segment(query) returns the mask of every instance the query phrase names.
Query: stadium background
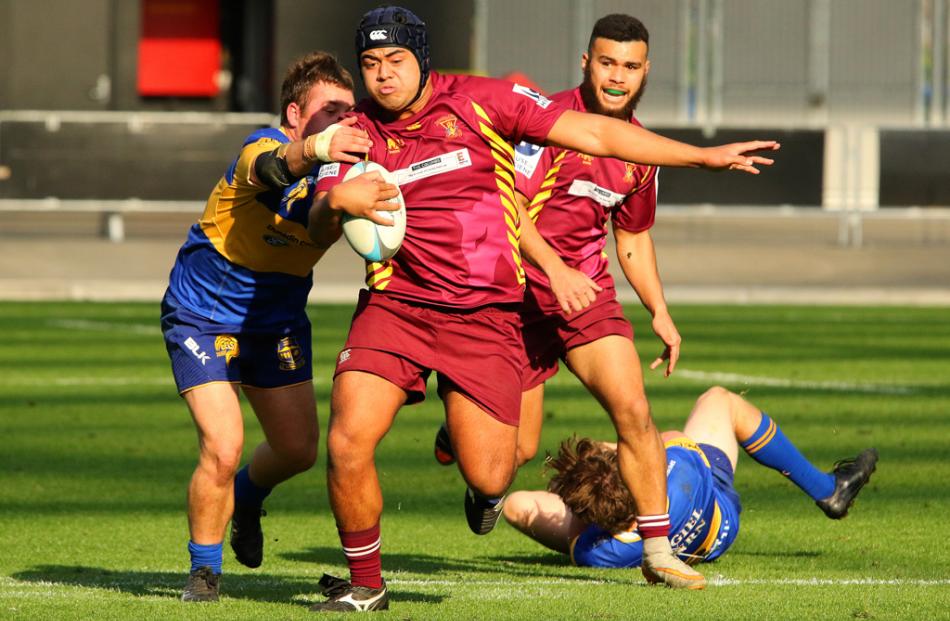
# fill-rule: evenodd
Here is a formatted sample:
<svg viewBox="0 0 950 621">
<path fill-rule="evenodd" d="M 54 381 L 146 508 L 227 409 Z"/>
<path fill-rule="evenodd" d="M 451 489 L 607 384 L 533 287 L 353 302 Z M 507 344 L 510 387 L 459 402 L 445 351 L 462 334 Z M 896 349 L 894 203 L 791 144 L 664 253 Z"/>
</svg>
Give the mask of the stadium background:
<svg viewBox="0 0 950 621">
<path fill-rule="evenodd" d="M 784 143 L 776 165 L 758 178 L 667 170 L 662 172 L 657 237 L 661 269 L 673 300 L 950 302 L 950 177 L 950 101 L 948 89 L 948 0 L 647 0 L 636 2 L 597 0 L 464 0 L 457 2 L 405 2 L 430 22 L 434 67 L 503 77 L 516 71 L 550 93 L 579 81 L 578 59 L 595 18 L 610 11 L 626 11 L 640 16 L 652 31 L 650 84 L 638 114 L 646 125 L 674 137 L 699 142 L 773 136 Z M 282 71 L 293 58 L 314 48 L 334 51 L 353 71 L 352 28 L 360 13 L 377 3 L 303 0 L 1 0 L 0 5 L 0 239 L 0 297 L 156 299 L 179 241 L 243 136 L 253 127 L 272 123 Z M 317 270 L 316 299 L 348 301 L 359 284 L 361 267 L 339 246 Z M 18 259 L 26 252 L 36 258 L 28 266 Z"/>
<path fill-rule="evenodd" d="M 721 561 L 705 568 L 711 588 L 695 595 L 636 588 L 638 574 L 573 568 L 502 524 L 488 539 L 469 536 L 459 508 L 463 487 L 456 471 L 434 467 L 429 446 L 443 412 L 435 398 L 402 414 L 378 454 L 386 495 L 384 564 L 394 592 L 393 613 L 407 619 L 718 618 L 945 619 L 950 608 L 950 557 L 940 542 L 950 507 L 950 215 L 949 0 L 469 0 L 405 3 L 430 23 L 435 68 L 498 75 L 519 71 L 550 93 L 579 82 L 578 58 L 596 17 L 617 10 L 639 15 L 651 30 L 651 77 L 639 114 L 647 126 L 694 141 L 776 136 L 785 144 L 774 166 L 759 176 L 664 170 L 660 178 L 660 206 L 653 234 L 672 312 L 684 337 L 683 359 L 673 377 L 645 374 L 654 417 L 662 429 L 679 425 L 691 401 L 713 382 L 742 392 L 777 417 L 807 455 L 823 466 L 872 444 L 882 452 L 880 468 L 849 519 L 831 524 L 792 487 L 743 457 L 736 477 L 745 509 L 741 541 Z M 345 572 L 325 491 L 323 461 L 268 499 L 266 565 L 252 572 L 226 557 L 225 597 L 215 611 L 178 604 L 184 569 L 184 487 L 195 460 L 194 429 L 174 390 L 158 327 L 157 306 L 176 252 L 214 184 L 250 128 L 273 123 L 277 83 L 290 59 L 314 48 L 332 49 L 353 69 L 352 30 L 359 15 L 377 2 L 312 0 L 0 0 L 0 438 L 0 619 L 116 619 L 307 618 L 321 572 Z M 313 306 L 316 392 L 325 433 L 331 374 L 364 267 L 342 242 L 317 265 L 313 300 Z M 609 438 L 611 424 L 572 376 L 562 372 L 549 385 L 542 453 L 574 431 Z M 644 359 L 661 350 L 631 289 L 621 287 Z M 544 483 L 539 458 L 519 473 L 516 488 L 538 488 Z M 262 439 L 250 410 L 246 410 L 247 448 Z"/>
</svg>

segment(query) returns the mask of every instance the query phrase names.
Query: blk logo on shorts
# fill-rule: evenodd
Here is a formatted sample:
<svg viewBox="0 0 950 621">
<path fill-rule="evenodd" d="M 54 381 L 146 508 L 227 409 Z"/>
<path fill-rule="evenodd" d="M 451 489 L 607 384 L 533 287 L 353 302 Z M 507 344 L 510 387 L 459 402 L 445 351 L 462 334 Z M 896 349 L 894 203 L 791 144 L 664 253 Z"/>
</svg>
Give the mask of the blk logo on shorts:
<svg viewBox="0 0 950 621">
<path fill-rule="evenodd" d="M 344 349 L 339 355 L 338 364 L 342 364 L 350 359 L 351 353 L 351 349 Z"/>
<path fill-rule="evenodd" d="M 195 338 L 189 336 L 184 342 L 184 344 L 189 351 L 200 361 L 203 367 L 211 357 L 199 347 L 201 346 L 193 339 Z"/>
</svg>

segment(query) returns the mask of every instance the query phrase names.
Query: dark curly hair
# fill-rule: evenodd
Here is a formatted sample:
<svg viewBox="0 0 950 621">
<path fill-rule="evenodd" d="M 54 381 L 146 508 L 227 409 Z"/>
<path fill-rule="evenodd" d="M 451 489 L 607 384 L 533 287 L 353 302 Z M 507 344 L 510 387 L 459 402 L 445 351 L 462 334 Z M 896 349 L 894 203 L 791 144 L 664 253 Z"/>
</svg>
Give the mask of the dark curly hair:
<svg viewBox="0 0 950 621">
<path fill-rule="evenodd" d="M 578 439 L 573 436 L 562 442 L 556 457 L 548 456 L 546 462 L 547 467 L 555 471 L 548 484 L 547 489 L 561 498 L 574 515 L 588 523 L 597 525 L 613 533 L 627 531 L 636 518 L 636 506 L 633 498 L 620 477 L 616 451 L 586 437 Z"/>
<path fill-rule="evenodd" d="M 596 38 L 603 38 L 619 42 L 636 41 L 642 41 L 649 46 L 649 32 L 645 25 L 638 19 L 632 16 L 624 14 L 609 14 L 599 19 L 594 26 L 588 44 L 588 53 L 591 49 Z"/>
</svg>

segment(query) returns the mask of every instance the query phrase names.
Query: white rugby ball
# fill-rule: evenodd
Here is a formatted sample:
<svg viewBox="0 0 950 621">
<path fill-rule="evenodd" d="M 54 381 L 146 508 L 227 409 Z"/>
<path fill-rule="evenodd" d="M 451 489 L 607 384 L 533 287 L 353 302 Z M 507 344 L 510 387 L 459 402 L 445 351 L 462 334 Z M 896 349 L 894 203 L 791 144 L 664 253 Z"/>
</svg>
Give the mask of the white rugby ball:
<svg viewBox="0 0 950 621">
<path fill-rule="evenodd" d="M 398 196 L 389 201 L 399 205 L 399 209 L 392 211 L 376 211 L 384 218 L 390 217 L 393 221 L 393 226 L 378 225 L 369 219 L 344 213 L 342 220 L 343 234 L 354 251 L 368 261 L 381 261 L 393 257 L 402 245 L 406 229 L 406 207 L 400 190 Z M 387 183 L 398 185 L 396 175 L 375 162 L 363 161 L 351 167 L 342 180 L 347 181 L 361 174 L 369 172 L 378 172 Z"/>
</svg>

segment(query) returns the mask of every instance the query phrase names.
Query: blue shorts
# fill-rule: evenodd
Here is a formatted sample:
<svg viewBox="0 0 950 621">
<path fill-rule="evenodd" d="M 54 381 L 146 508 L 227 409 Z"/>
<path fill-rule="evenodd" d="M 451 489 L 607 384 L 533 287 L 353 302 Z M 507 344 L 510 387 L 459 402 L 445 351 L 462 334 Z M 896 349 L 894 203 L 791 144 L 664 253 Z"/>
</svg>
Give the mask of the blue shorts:
<svg viewBox="0 0 950 621">
<path fill-rule="evenodd" d="M 709 463 L 714 485 L 714 493 L 721 512 L 721 519 L 718 537 L 703 561 L 707 562 L 712 561 L 719 557 L 730 547 L 737 537 L 739 529 L 739 515 L 741 511 L 741 503 L 738 494 L 734 488 L 734 472 L 728 457 L 722 450 L 715 446 L 707 444 L 698 444 Z"/>
<path fill-rule="evenodd" d="M 228 382 L 256 388 L 276 388 L 298 384 L 312 380 L 312 351 L 310 322 L 305 319 L 278 332 L 244 332 L 198 320 L 184 312 L 163 306 L 162 329 L 175 380 L 179 393 L 213 382 Z"/>
</svg>

